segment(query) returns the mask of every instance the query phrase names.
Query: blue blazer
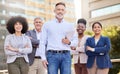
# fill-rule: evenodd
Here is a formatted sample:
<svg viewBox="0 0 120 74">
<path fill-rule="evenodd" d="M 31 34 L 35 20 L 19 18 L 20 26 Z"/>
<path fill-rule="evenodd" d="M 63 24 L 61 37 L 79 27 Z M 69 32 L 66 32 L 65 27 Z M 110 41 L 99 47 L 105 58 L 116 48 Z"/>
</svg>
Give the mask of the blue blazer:
<svg viewBox="0 0 120 74">
<path fill-rule="evenodd" d="M 110 40 L 108 37 L 101 36 L 98 42 L 96 43 L 98 44 L 95 44 L 95 40 L 94 37 L 92 37 L 88 38 L 86 42 L 86 46 L 89 46 L 95 49 L 95 51 L 94 52 L 87 50 L 86 51 L 87 56 L 88 54 L 87 67 L 87 68 L 91 68 L 93 65 L 96 57 L 96 63 L 97 67 L 102 69 L 103 68 L 111 68 L 112 66 L 112 64 L 110 60 L 109 53 L 111 45 Z"/>
</svg>

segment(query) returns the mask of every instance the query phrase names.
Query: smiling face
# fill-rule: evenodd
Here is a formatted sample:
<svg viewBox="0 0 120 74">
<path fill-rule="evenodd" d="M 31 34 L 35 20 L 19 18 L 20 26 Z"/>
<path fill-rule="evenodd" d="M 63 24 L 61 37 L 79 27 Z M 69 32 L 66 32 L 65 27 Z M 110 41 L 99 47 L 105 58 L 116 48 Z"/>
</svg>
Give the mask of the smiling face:
<svg viewBox="0 0 120 74">
<path fill-rule="evenodd" d="M 60 20 L 64 18 L 64 14 L 66 13 L 65 6 L 63 5 L 58 5 L 55 7 L 54 14 L 55 12 L 55 17 Z"/>
<path fill-rule="evenodd" d="M 86 29 L 86 27 L 83 23 L 79 23 L 77 26 L 77 31 L 79 35 L 83 34 Z"/>
<path fill-rule="evenodd" d="M 23 28 L 23 26 L 20 22 L 16 22 L 14 26 L 15 32 L 21 32 Z"/>
<path fill-rule="evenodd" d="M 36 18 L 34 21 L 34 25 L 36 30 L 39 31 L 40 31 L 43 24 L 42 20 L 40 18 Z"/>
<path fill-rule="evenodd" d="M 98 23 L 97 23 L 93 25 L 92 29 L 95 34 L 96 35 L 100 35 L 102 30 L 102 26 Z"/>
</svg>

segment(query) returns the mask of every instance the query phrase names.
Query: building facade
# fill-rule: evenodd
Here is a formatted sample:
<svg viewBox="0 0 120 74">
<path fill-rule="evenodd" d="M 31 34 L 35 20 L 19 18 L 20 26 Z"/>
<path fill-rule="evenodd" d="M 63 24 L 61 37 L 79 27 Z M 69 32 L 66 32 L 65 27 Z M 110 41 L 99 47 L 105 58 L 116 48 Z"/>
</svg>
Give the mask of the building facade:
<svg viewBox="0 0 120 74">
<path fill-rule="evenodd" d="M 54 8 L 55 4 L 59 1 L 57 0 L 0 0 L 0 18 L 1 16 L 0 21 L 0 25 L 4 26 L 5 22 L 12 16 L 20 15 L 26 17 L 30 25 L 30 27 L 34 27 L 32 26 L 33 22 L 33 19 L 36 17 L 40 17 L 45 21 L 46 21 L 50 20 L 54 18 Z M 65 15 L 65 19 L 70 22 L 74 22 L 75 20 L 74 0 L 58 0 L 64 2 L 65 2 L 67 7 L 66 6 L 67 14 Z"/>
<path fill-rule="evenodd" d="M 29 25 L 30 29 L 34 28 L 33 27 L 33 19 L 36 17 L 41 17 L 44 21 L 45 22 L 54 18 L 54 8 L 56 3 L 61 1 L 65 3 L 66 4 L 66 8 L 67 12 L 65 16 L 65 19 L 70 22 L 75 22 L 76 18 L 75 20 L 74 3 L 73 1 L 75 0 L 58 0 L 60 1 L 56 0 L 0 0 L 0 69 L 5 69 L 6 67 L 6 65 L 5 60 L 6 62 L 4 51 L 3 49 L 4 41 L 5 38 L 8 33 L 6 30 L 5 24 L 10 17 L 19 15 L 27 18 Z"/>
<path fill-rule="evenodd" d="M 103 27 L 105 27 L 109 25 L 120 25 L 120 0 L 82 0 L 82 4 L 81 2 L 82 8 L 82 17 L 88 20 L 88 23 L 89 27 L 90 27 L 92 23 L 96 21 L 100 21 L 103 25 Z"/>
</svg>

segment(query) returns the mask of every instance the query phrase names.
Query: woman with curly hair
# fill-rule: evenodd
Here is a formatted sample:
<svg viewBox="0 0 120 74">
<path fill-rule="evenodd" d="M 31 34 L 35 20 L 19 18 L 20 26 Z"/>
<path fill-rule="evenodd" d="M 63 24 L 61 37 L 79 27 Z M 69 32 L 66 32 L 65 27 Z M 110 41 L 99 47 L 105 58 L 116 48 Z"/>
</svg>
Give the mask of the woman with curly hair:
<svg viewBox="0 0 120 74">
<path fill-rule="evenodd" d="M 6 25 L 6 27 L 8 31 L 10 34 L 6 36 L 4 47 L 5 54 L 7 55 L 7 59 L 8 69 L 9 74 L 28 74 L 29 66 L 28 64 L 29 60 L 28 62 L 28 58 L 27 54 L 32 52 L 32 47 L 31 42 L 29 38 L 30 37 L 25 36 L 24 34 L 24 32 L 25 34 L 28 29 L 28 24 L 25 18 L 20 16 L 14 16 L 16 17 L 11 17 L 8 21 Z"/>
</svg>

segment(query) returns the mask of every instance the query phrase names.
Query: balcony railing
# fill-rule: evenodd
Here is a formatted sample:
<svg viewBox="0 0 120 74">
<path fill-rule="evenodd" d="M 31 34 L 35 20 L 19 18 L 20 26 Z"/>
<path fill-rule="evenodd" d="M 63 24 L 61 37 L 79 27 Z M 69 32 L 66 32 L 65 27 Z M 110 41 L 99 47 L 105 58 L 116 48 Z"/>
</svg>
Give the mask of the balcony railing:
<svg viewBox="0 0 120 74">
<path fill-rule="evenodd" d="M 0 74 L 8 74 L 8 70 L 0 70 Z M 120 59 L 111 59 L 112 63 L 116 62 L 120 62 Z M 119 72 L 118 74 L 120 74 Z"/>
<path fill-rule="evenodd" d="M 8 70 L 0 70 L 0 74 L 8 74 Z"/>
<path fill-rule="evenodd" d="M 111 59 L 112 62 L 120 62 L 120 59 Z"/>
</svg>

